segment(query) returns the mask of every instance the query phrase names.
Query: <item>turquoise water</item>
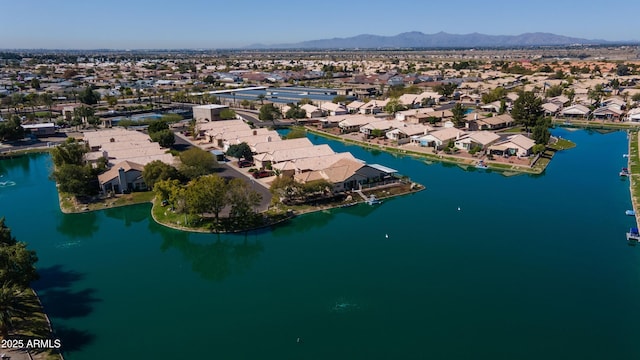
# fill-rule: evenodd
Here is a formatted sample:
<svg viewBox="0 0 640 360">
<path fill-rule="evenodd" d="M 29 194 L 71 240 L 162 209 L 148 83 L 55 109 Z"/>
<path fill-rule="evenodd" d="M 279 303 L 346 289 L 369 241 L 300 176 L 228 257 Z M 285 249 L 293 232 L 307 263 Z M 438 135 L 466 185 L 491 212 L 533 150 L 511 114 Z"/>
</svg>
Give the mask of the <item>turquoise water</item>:
<svg viewBox="0 0 640 360">
<path fill-rule="evenodd" d="M 55 185 L 47 179 L 50 163 L 49 157 L 33 155 L 0 162 L 0 181 L 13 181 L 16 185 L 0 187 L 0 208 L 15 236 L 37 250 L 42 280 L 35 285 L 63 343 L 66 359 L 144 359 L 167 358 L 282 359 L 631 359 L 640 356 L 636 338 L 640 330 L 640 247 L 628 246 L 623 234 L 634 221 L 623 212 L 631 207 L 628 184 L 617 176 L 627 152 L 626 134 L 555 130 L 555 134 L 576 141 L 578 147 L 558 154 L 544 175 L 506 177 L 501 174 L 438 164 L 366 150 L 311 136 L 314 143 L 328 143 L 337 151 L 351 151 L 356 157 L 389 166 L 427 186 L 424 192 L 389 200 L 376 207 L 363 205 L 302 216 L 281 227 L 244 235 L 185 234 L 160 227 L 150 219 L 148 205 L 63 216 L 58 209 Z"/>
</svg>

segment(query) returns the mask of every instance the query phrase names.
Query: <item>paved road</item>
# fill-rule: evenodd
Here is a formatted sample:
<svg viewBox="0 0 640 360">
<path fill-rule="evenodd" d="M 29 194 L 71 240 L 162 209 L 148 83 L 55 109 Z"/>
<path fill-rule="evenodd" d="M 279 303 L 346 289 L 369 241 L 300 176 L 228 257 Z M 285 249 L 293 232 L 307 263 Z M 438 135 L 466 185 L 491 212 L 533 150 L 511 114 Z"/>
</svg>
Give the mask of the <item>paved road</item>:
<svg viewBox="0 0 640 360">
<path fill-rule="evenodd" d="M 263 196 L 260 204 L 258 207 L 258 211 L 262 211 L 266 210 L 271 202 L 272 196 L 268 189 L 260 181 L 254 181 L 254 179 L 241 171 L 234 165 L 231 162 L 221 163 L 223 169 L 217 174 L 225 178 L 238 178 L 245 179 L 253 190 L 254 190 Z M 198 146 L 189 139 L 179 132 L 175 133 L 176 142 L 181 148 L 186 149 L 192 146 Z"/>
</svg>

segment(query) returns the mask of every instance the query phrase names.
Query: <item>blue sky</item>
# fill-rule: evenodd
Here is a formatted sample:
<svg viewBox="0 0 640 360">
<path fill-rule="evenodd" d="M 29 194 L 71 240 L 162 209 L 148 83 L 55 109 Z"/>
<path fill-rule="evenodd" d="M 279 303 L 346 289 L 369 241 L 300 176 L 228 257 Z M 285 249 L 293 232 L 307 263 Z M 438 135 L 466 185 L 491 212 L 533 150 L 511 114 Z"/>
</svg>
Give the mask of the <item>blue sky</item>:
<svg viewBox="0 0 640 360">
<path fill-rule="evenodd" d="M 547 0 L 531 1 L 507 0 L 482 1 L 472 0 L 440 1 L 419 1 L 415 0 L 373 1 L 356 0 L 346 1 L 327 0 L 318 2 L 283 0 L 276 1 L 238 0 L 227 1 L 205 0 L 164 1 L 160 0 L 1 0 L 0 5 L 0 48 L 94 49 L 99 48 L 125 49 L 166 48 L 234 48 L 257 43 L 268 44 L 287 43 L 337 37 L 348 37 L 361 34 L 394 35 L 409 31 L 420 31 L 428 34 L 442 31 L 457 34 L 463 34 L 475 32 L 493 35 L 515 35 L 528 32 L 548 32 L 566 36 L 617 41 L 640 40 L 637 18 L 640 13 L 640 0 L 622 0 L 615 2 L 602 2 L 598 9 L 592 1 L 563 0 L 555 1 Z"/>
</svg>

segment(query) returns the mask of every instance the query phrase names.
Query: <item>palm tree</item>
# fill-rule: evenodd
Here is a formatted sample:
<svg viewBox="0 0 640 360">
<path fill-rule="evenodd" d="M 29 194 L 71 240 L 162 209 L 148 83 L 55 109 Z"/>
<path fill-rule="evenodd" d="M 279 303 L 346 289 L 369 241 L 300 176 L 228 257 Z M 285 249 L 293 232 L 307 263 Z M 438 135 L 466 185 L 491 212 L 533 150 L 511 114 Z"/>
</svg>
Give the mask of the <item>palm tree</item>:
<svg viewBox="0 0 640 360">
<path fill-rule="evenodd" d="M 9 335 L 9 331 L 13 329 L 13 320 L 18 317 L 21 317 L 25 315 L 25 306 L 28 296 L 26 290 L 15 285 L 5 283 L 0 289 L 0 333 L 4 339 Z"/>
<path fill-rule="evenodd" d="M 264 94 L 259 94 L 257 97 L 258 101 L 259 99 L 261 103 L 261 105 L 264 105 L 264 100 L 266 99 L 266 95 Z"/>
</svg>

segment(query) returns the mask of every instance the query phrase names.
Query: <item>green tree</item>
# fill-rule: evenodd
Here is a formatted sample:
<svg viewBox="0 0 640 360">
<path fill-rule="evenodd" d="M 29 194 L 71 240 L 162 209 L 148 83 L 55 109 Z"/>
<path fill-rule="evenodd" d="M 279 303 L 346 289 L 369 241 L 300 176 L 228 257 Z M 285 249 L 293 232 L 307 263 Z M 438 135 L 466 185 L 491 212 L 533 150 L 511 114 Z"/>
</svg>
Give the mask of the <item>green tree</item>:
<svg viewBox="0 0 640 360">
<path fill-rule="evenodd" d="M 229 216 L 238 228 L 245 228 L 249 227 L 256 213 L 255 209 L 260 203 L 262 199 L 262 196 L 250 187 L 244 179 L 234 178 L 227 184 L 227 191 L 228 203 L 231 207 Z"/>
<path fill-rule="evenodd" d="M 157 198 L 161 200 L 167 200 L 176 211 L 180 213 L 184 211 L 185 203 L 184 195 L 185 189 L 181 184 L 179 180 L 175 179 L 166 179 L 162 180 L 157 180 L 153 186 L 153 190 Z"/>
<path fill-rule="evenodd" d="M 250 147 L 246 142 L 243 142 L 239 144 L 234 144 L 229 147 L 226 152 L 227 155 L 240 159 L 244 158 L 245 159 L 251 161 L 253 160 L 253 154 Z"/>
<path fill-rule="evenodd" d="M 599 106 L 600 103 L 604 95 L 604 89 L 602 84 L 597 84 L 593 88 L 588 90 L 588 98 L 593 101 L 592 106 L 595 107 Z"/>
<path fill-rule="evenodd" d="M 558 96 L 562 94 L 564 90 L 564 88 L 562 85 L 558 84 L 559 85 L 553 85 L 548 88 L 545 93 L 546 97 L 554 97 Z"/>
<path fill-rule="evenodd" d="M 24 129 L 21 125 L 21 118 L 17 115 L 13 115 L 8 121 L 0 123 L 0 140 L 5 141 L 18 140 L 24 138 L 25 133 Z"/>
<path fill-rule="evenodd" d="M 394 114 L 399 111 L 405 110 L 405 107 L 400 103 L 399 98 L 395 97 L 391 97 L 388 101 L 384 108 L 384 111 L 390 114 Z"/>
<path fill-rule="evenodd" d="M 60 191 L 71 194 L 75 196 L 88 196 L 96 194 L 98 192 L 97 179 L 90 166 L 86 166 L 66 163 L 59 165 L 57 165 L 51 176 L 57 183 Z"/>
<path fill-rule="evenodd" d="M 569 98 L 570 103 L 572 103 L 574 98 L 575 98 L 575 89 L 571 88 L 569 88 L 564 90 L 564 94 Z"/>
<path fill-rule="evenodd" d="M 96 91 L 90 86 L 88 86 L 78 94 L 78 99 L 83 103 L 89 105 L 93 105 L 98 103 L 100 99 L 100 94 Z"/>
<path fill-rule="evenodd" d="M 496 88 L 482 95 L 482 102 L 485 104 L 489 104 L 489 103 L 503 99 L 506 96 L 507 92 L 505 88 L 503 87 L 496 87 Z"/>
<path fill-rule="evenodd" d="M 625 76 L 630 75 L 630 71 L 628 66 L 625 64 L 618 64 L 616 68 L 616 74 L 619 76 Z"/>
<path fill-rule="evenodd" d="M 511 115 L 515 121 L 525 126 L 526 132 L 531 127 L 535 126 L 539 119 L 543 118 L 544 112 L 542 105 L 542 99 L 538 97 L 532 92 L 527 91 L 522 93 L 514 103 Z"/>
<path fill-rule="evenodd" d="M 306 116 L 306 110 L 302 109 L 299 104 L 289 104 L 290 108 L 285 114 L 285 118 L 294 119 L 298 119 L 305 118 Z"/>
<path fill-rule="evenodd" d="M 38 90 L 41 88 L 40 82 L 39 79 L 35 78 L 34 78 L 30 81 L 30 85 L 33 89 Z"/>
<path fill-rule="evenodd" d="M 176 168 L 159 160 L 155 160 L 145 165 L 142 171 L 142 177 L 144 181 L 148 188 L 152 189 L 158 181 L 174 179 L 180 179 L 180 174 Z"/>
<path fill-rule="evenodd" d="M 535 154 L 539 154 L 545 151 L 546 149 L 546 145 L 542 144 L 537 144 L 533 146 L 532 151 Z"/>
<path fill-rule="evenodd" d="M 14 329 L 14 319 L 19 318 L 25 318 L 29 313 L 27 306 L 28 300 L 27 290 L 23 287 L 9 283 L 0 284 L 0 333 L 3 339 L 7 339 L 10 331 Z"/>
<path fill-rule="evenodd" d="M 466 108 L 460 103 L 456 103 L 452 109 L 450 110 L 453 114 L 452 120 L 455 126 L 457 127 L 461 127 L 464 125 L 464 121 L 466 110 Z"/>
<path fill-rule="evenodd" d="M 222 120 L 236 119 L 236 113 L 234 110 L 226 108 L 221 111 L 219 115 Z"/>
<path fill-rule="evenodd" d="M 117 105 L 118 101 L 117 97 L 109 95 L 105 97 L 105 99 L 110 107 L 113 107 Z"/>
<path fill-rule="evenodd" d="M 547 126 L 544 122 L 542 122 L 533 127 L 532 138 L 535 142 L 537 144 L 546 145 L 548 142 L 550 138 L 550 133 Z"/>
<path fill-rule="evenodd" d="M 168 129 L 163 130 L 159 131 L 149 134 L 152 141 L 157 142 L 160 146 L 164 148 L 168 148 L 172 146 L 175 142 L 175 136 L 174 132 Z"/>
<path fill-rule="evenodd" d="M 446 97 L 450 97 L 455 91 L 458 87 L 456 83 L 442 83 L 433 87 L 434 91 L 438 92 L 437 93 Z"/>
<path fill-rule="evenodd" d="M 88 149 L 86 144 L 78 142 L 75 138 L 69 137 L 65 142 L 51 149 L 52 158 L 54 165 L 59 166 L 65 164 L 81 165 L 84 164 L 84 155 L 87 153 Z"/>
<path fill-rule="evenodd" d="M 259 111 L 259 119 L 263 121 L 273 121 L 281 117 L 281 113 L 280 109 L 276 107 L 272 104 L 266 104 L 262 106 L 261 107 Z"/>
<path fill-rule="evenodd" d="M 640 102 L 640 93 L 636 93 L 631 96 L 631 100 L 635 102 Z"/>
<path fill-rule="evenodd" d="M 168 130 L 169 126 L 167 122 L 161 119 L 162 120 L 154 120 L 149 123 L 148 126 L 147 130 L 149 134 L 155 133 L 164 130 Z"/>
<path fill-rule="evenodd" d="M 10 228 L 7 227 L 4 216 L 0 220 L 0 286 L 6 284 L 12 284 L 23 288 L 28 287 L 31 282 L 39 278 L 35 266 L 38 259 L 35 252 L 27 249 L 26 243 L 17 241 L 12 235 Z"/>
<path fill-rule="evenodd" d="M 180 153 L 181 164 L 178 168 L 181 174 L 187 178 L 192 179 L 215 172 L 218 168 L 218 164 L 214 155 L 209 152 L 193 146 L 192 148 Z"/>
<path fill-rule="evenodd" d="M 217 224 L 219 221 L 219 215 L 222 209 L 228 204 L 227 189 L 227 184 L 224 179 L 216 175 L 202 176 L 191 181 L 187 186 L 185 193 L 186 207 L 190 213 L 195 214 L 213 213 Z"/>
</svg>

